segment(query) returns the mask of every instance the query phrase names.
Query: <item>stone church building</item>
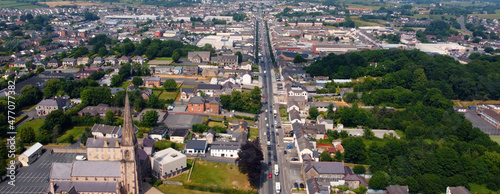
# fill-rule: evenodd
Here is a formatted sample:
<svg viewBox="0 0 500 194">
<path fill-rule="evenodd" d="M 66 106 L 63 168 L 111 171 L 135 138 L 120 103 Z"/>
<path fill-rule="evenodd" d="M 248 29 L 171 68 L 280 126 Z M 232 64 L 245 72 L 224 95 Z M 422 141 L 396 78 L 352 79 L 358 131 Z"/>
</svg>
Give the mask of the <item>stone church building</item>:
<svg viewBox="0 0 500 194">
<path fill-rule="evenodd" d="M 125 98 L 125 104 L 123 129 L 121 138 L 89 138 L 86 142 L 88 161 L 75 161 L 72 163 L 52 163 L 49 179 L 49 185 L 46 192 L 50 194 L 81 193 L 95 194 L 100 193 L 109 194 L 113 193 L 118 194 L 128 194 L 132 193 L 137 194 L 141 192 L 143 179 L 142 178 L 149 168 L 149 161 L 145 161 L 143 156 L 146 154 L 143 150 L 139 148 L 135 134 L 135 128 L 132 121 L 128 91 Z"/>
</svg>

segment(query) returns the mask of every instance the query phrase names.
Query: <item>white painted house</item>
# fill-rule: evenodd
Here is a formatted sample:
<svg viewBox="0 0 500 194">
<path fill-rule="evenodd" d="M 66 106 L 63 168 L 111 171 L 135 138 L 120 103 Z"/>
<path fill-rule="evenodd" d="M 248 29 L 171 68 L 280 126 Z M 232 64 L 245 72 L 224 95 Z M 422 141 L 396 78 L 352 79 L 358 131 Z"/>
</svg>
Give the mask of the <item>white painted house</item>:
<svg viewBox="0 0 500 194">
<path fill-rule="evenodd" d="M 217 142 L 213 142 L 210 148 L 210 155 L 216 157 L 235 158 L 239 157 L 238 156 L 238 152 L 240 147 L 240 142 L 229 142 L 215 141 Z"/>
</svg>

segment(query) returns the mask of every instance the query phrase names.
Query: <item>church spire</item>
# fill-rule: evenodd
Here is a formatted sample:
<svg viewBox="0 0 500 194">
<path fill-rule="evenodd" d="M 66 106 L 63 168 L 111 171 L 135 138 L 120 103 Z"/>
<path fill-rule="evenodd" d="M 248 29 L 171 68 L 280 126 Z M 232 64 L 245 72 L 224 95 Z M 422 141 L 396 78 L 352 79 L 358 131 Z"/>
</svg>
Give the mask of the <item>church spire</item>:
<svg viewBox="0 0 500 194">
<path fill-rule="evenodd" d="M 122 146 L 134 146 L 137 140 L 136 141 L 135 134 L 135 129 L 132 121 L 130 104 L 128 95 L 128 91 L 126 91 L 125 102 L 124 116 L 124 120 L 122 132 Z"/>
</svg>

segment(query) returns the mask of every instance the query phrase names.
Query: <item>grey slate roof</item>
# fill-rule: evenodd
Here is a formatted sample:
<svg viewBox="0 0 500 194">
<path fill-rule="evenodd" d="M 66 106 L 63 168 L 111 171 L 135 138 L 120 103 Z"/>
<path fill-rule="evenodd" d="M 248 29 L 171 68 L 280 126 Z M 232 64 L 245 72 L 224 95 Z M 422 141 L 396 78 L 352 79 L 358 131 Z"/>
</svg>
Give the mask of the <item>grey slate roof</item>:
<svg viewBox="0 0 500 194">
<path fill-rule="evenodd" d="M 105 135 L 108 134 L 118 134 L 121 129 L 121 127 L 108 125 L 100 124 L 94 124 L 91 131 L 94 132 L 99 132 Z"/>
<path fill-rule="evenodd" d="M 63 191 L 68 192 L 72 190 L 77 193 L 91 192 L 96 193 L 116 193 L 117 182 L 114 181 L 110 182 L 97 182 L 71 181 L 54 181 L 55 189 L 55 193 L 60 193 Z"/>
<path fill-rule="evenodd" d="M 193 94 L 195 92 L 195 88 L 183 88 L 182 87 L 181 92 L 184 92 L 188 94 Z"/>
<path fill-rule="evenodd" d="M 86 143 L 86 147 L 89 148 L 103 148 L 104 146 L 104 141 L 107 141 L 109 147 L 113 148 L 116 147 L 116 141 L 118 141 L 118 144 L 121 145 L 121 138 L 100 138 L 96 139 L 92 138 L 88 138 Z"/>
<path fill-rule="evenodd" d="M 216 141 L 211 144 L 211 149 L 230 150 L 238 150 L 241 144 L 240 142 L 228 142 Z"/>
<path fill-rule="evenodd" d="M 120 162 L 116 161 L 75 161 L 73 164 L 73 168 L 71 174 L 71 176 L 76 177 L 121 177 L 120 168 Z"/>
<path fill-rule="evenodd" d="M 52 166 L 50 174 L 50 178 L 53 179 L 67 179 L 67 180 L 71 179 L 71 175 L 72 163 L 53 163 Z"/>
<path fill-rule="evenodd" d="M 222 86 L 221 85 L 213 84 L 199 84 L 198 86 L 198 90 L 218 90 L 222 89 Z"/>
<path fill-rule="evenodd" d="M 449 187 L 450 193 L 453 194 L 471 194 L 469 190 L 462 186 L 457 186 L 459 187 Z"/>
<path fill-rule="evenodd" d="M 390 185 L 390 186 L 386 188 L 386 192 L 389 194 L 409 194 L 408 186 L 392 185 Z"/>
<path fill-rule="evenodd" d="M 193 96 L 195 97 L 191 97 L 188 102 L 188 104 L 203 104 L 205 103 L 205 99 L 199 96 Z"/>
<path fill-rule="evenodd" d="M 309 169 L 313 168 L 320 174 L 345 174 L 345 170 L 344 165 L 342 162 L 310 162 L 312 163 L 307 166 L 305 171 L 311 170 Z"/>
<path fill-rule="evenodd" d="M 188 140 L 186 145 L 186 149 L 205 150 L 207 147 L 207 141 L 205 140 Z"/>
</svg>

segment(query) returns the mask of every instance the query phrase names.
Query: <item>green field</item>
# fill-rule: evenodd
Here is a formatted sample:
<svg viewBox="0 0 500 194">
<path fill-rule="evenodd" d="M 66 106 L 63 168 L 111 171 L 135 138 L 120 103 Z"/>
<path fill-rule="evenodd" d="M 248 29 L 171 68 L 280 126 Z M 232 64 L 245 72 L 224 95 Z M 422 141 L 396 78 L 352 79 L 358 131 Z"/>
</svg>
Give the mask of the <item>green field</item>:
<svg viewBox="0 0 500 194">
<path fill-rule="evenodd" d="M 86 127 L 90 127 L 91 129 L 91 126 L 77 126 L 79 127 L 75 127 L 72 129 L 67 130 L 64 134 L 57 139 L 57 142 L 60 143 L 68 143 L 70 142 L 65 142 L 70 134 L 73 138 L 73 141 L 77 141 L 78 140 L 80 135 L 84 132 Z"/>
<path fill-rule="evenodd" d="M 209 127 L 219 126 L 220 127 L 224 127 L 225 129 L 225 125 L 224 124 L 220 122 L 216 122 L 210 121 L 208 124 Z"/>
<path fill-rule="evenodd" d="M 491 139 L 499 144 L 500 144 L 500 136 L 490 136 Z"/>
<path fill-rule="evenodd" d="M 208 186 L 216 186 L 224 188 L 231 188 L 241 190 L 251 190 L 248 180 L 246 175 L 239 172 L 237 166 L 232 164 L 220 163 L 197 160 L 194 166 L 193 171 L 191 177 L 191 183 Z"/>
<path fill-rule="evenodd" d="M 15 1 L 6 1 L 2 0 L 1 2 L 0 0 L 0 8 L 12 8 L 23 9 L 40 8 L 40 6 L 27 3 L 18 3 Z"/>
<path fill-rule="evenodd" d="M 18 132 L 21 130 L 19 129 L 26 128 L 30 127 L 34 129 L 36 135 L 37 134 L 38 134 L 40 130 L 40 128 L 43 124 L 45 120 L 46 119 L 38 119 L 36 120 L 28 121 L 24 123 L 20 126 L 18 128 Z M 19 132 L 18 135 L 20 134 Z"/>
<path fill-rule="evenodd" d="M 474 194 L 482 194 L 495 193 L 499 193 L 500 191 L 494 192 L 496 191 L 492 191 L 486 188 L 486 184 L 481 185 L 473 183 L 469 183 L 470 188 L 470 192 Z"/>
<path fill-rule="evenodd" d="M 500 19 L 500 10 L 496 10 L 495 13 L 496 14 L 471 14 L 477 16 L 481 18 L 488 19 Z"/>
<path fill-rule="evenodd" d="M 169 185 L 163 184 L 157 187 L 162 193 L 169 194 L 176 194 L 180 193 L 185 194 L 214 194 L 210 192 L 199 191 L 195 190 L 186 189 L 182 186 L 178 185 Z"/>
</svg>

